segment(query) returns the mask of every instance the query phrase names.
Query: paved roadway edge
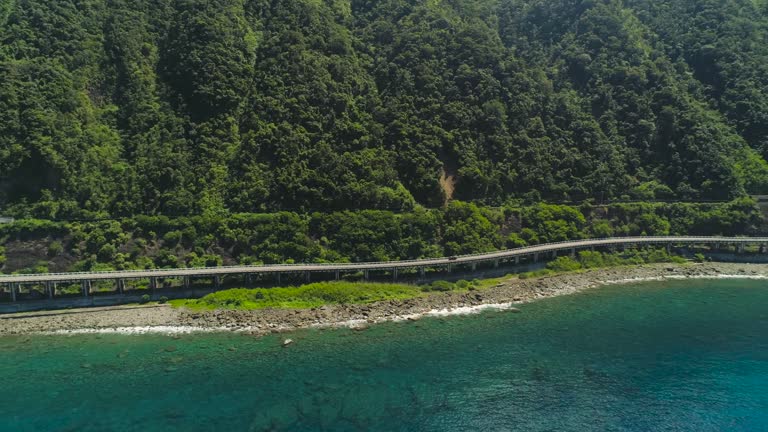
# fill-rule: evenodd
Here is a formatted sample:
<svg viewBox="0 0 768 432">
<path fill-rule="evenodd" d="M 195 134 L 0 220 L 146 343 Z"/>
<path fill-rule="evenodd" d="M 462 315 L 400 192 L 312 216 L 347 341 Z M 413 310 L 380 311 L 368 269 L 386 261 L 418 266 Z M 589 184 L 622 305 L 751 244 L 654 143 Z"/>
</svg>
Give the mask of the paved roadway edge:
<svg viewBox="0 0 768 432">
<path fill-rule="evenodd" d="M 382 262 L 344 263 L 319 263 L 214 267 L 92 272 L 80 272 L 10 275 L 0 276 L 0 284 L 19 284 L 53 282 L 63 282 L 128 279 L 186 277 L 207 277 L 237 274 L 291 273 L 304 272 L 342 272 L 355 271 L 407 269 L 481 263 L 572 249 L 576 250 L 594 247 L 650 245 L 712 244 L 719 245 L 768 245 L 768 237 L 718 237 L 696 236 L 670 236 L 668 237 L 624 237 L 577 240 L 543 244 L 501 251 L 470 255 L 413 260 Z"/>
</svg>

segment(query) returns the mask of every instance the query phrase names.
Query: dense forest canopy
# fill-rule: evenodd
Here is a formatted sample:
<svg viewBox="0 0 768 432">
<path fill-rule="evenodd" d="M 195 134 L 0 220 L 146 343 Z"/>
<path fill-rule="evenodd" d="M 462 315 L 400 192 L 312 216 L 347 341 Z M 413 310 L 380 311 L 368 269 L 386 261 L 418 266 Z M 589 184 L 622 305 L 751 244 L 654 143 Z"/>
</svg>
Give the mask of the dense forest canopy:
<svg viewBox="0 0 768 432">
<path fill-rule="evenodd" d="M 420 206 L 439 207 L 451 198 L 491 205 L 522 201 L 693 200 L 727 200 L 768 190 L 768 11 L 766 1 L 741 0 L 0 0 L 0 210 L 10 215 L 58 218 L 149 214 L 208 215 L 289 210 L 297 212 L 378 209 L 409 211 Z M 327 230 L 337 221 L 317 221 Z"/>
</svg>

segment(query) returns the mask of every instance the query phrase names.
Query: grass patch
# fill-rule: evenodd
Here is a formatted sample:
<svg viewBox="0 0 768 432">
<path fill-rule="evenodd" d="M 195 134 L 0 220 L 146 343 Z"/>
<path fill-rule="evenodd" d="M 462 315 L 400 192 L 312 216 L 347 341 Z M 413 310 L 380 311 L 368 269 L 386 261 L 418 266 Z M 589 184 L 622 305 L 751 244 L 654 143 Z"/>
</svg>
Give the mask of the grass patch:
<svg viewBox="0 0 768 432">
<path fill-rule="evenodd" d="M 350 304 L 365 304 L 388 300 L 402 300 L 424 296 L 431 292 L 468 291 L 487 289 L 514 278 L 514 273 L 500 277 L 473 281 L 460 280 L 456 282 L 438 281 L 422 285 L 339 281 L 314 283 L 295 287 L 259 288 L 253 289 L 237 288 L 216 292 L 199 299 L 185 299 L 168 301 L 173 306 L 201 310 L 225 309 L 248 310 L 269 308 L 284 309 L 305 309 L 327 305 Z M 622 253 L 605 253 L 584 251 L 579 253 L 577 258 L 561 257 L 549 263 L 546 268 L 517 275 L 520 279 L 534 278 L 595 268 L 604 268 L 662 262 L 683 263 L 688 262 L 681 257 L 667 254 L 664 250 L 647 249 Z"/>
<path fill-rule="evenodd" d="M 169 303 L 177 307 L 185 307 L 195 309 L 238 309 L 247 310 L 269 308 L 303 309 L 317 307 L 330 304 L 363 304 L 386 300 L 401 300 L 425 295 L 421 287 L 413 285 L 377 283 L 339 282 L 321 282 L 295 287 L 244 289 L 240 288 L 221 291 L 207 295 L 201 299 L 191 300 L 173 300 Z"/>
</svg>

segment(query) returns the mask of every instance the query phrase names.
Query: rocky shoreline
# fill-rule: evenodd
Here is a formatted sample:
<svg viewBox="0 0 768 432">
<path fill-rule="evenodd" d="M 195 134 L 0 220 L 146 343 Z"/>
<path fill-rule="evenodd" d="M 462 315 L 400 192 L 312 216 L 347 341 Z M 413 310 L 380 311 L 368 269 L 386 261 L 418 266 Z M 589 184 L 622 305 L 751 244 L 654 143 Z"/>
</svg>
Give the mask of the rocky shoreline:
<svg viewBox="0 0 768 432">
<path fill-rule="evenodd" d="M 0 335 L 40 333 L 105 333 L 109 332 L 132 333 L 183 333 L 195 331 L 239 331 L 257 335 L 314 327 L 343 326 L 363 328 L 368 325 L 380 322 L 405 319 L 414 320 L 426 315 L 444 315 L 469 313 L 489 307 L 514 309 L 514 305 L 554 296 L 569 294 L 602 285 L 648 280 L 737 277 L 750 278 L 768 278 L 768 264 L 703 263 L 699 264 L 660 264 L 601 269 L 530 279 L 519 279 L 513 276 L 493 287 L 467 292 L 434 293 L 423 297 L 399 301 L 386 301 L 363 305 L 338 305 L 309 309 L 269 309 L 249 311 L 222 310 L 208 311 L 195 311 L 173 308 L 167 305 L 135 306 L 122 306 L 0 315 Z"/>
</svg>

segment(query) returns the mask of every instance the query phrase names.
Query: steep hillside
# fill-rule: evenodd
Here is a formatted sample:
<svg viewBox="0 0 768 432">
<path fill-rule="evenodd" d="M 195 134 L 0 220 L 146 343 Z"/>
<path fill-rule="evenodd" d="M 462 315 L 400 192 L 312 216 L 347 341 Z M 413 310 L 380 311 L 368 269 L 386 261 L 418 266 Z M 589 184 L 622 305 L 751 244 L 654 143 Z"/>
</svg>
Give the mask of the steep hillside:
<svg viewBox="0 0 768 432">
<path fill-rule="evenodd" d="M 417 206 L 438 207 L 449 197 L 494 205 L 516 200 L 570 201 L 624 199 L 724 200 L 768 190 L 768 15 L 765 1 L 741 0 L 87 0 L 0 0 L 0 212 L 10 215 L 61 218 L 147 214 L 185 215 L 247 212 L 364 209 L 410 210 Z"/>
</svg>

